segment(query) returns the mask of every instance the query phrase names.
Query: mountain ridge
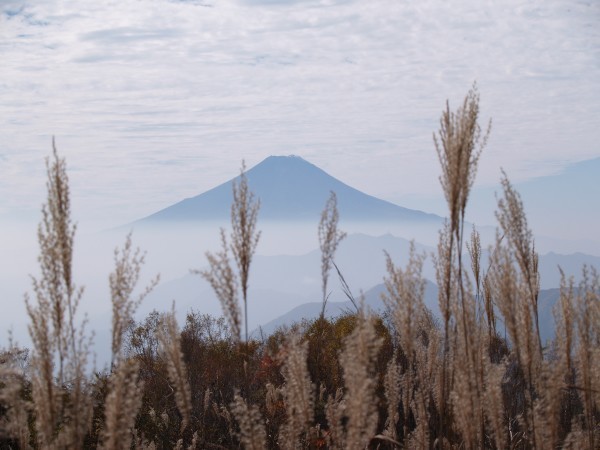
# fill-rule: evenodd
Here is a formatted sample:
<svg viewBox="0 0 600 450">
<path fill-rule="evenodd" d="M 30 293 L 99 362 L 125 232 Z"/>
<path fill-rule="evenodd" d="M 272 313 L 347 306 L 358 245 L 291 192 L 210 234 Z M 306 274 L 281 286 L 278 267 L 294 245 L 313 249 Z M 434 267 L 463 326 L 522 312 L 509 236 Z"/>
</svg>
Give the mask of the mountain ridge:
<svg viewBox="0 0 600 450">
<path fill-rule="evenodd" d="M 395 220 L 409 222 L 441 223 L 444 218 L 418 210 L 406 208 L 359 191 L 328 174 L 317 166 L 298 156 L 270 156 L 250 169 L 245 173 L 250 189 L 261 202 L 260 220 L 287 221 L 312 221 L 317 220 L 331 192 L 335 192 L 338 200 L 338 207 L 342 220 L 371 222 Z M 190 197 L 158 211 L 135 222 L 134 225 L 167 222 L 184 222 L 204 220 L 220 220 L 229 218 L 232 199 L 232 182 L 239 182 L 240 175 L 196 196 Z"/>
</svg>

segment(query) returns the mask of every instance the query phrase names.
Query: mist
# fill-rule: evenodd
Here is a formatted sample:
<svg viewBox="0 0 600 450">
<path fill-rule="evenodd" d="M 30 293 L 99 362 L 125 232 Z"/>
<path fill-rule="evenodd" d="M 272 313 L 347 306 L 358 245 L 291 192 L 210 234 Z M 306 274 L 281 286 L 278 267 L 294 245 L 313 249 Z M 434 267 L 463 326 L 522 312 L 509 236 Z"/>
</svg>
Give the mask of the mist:
<svg viewBox="0 0 600 450">
<path fill-rule="evenodd" d="M 110 347 L 111 311 L 109 276 L 114 267 L 114 250 L 124 245 L 127 235 L 131 232 L 133 246 L 146 256 L 138 288 L 139 293 L 158 275 L 161 281 L 140 306 L 135 320 L 142 321 L 151 310 L 166 311 L 174 306 L 181 325 L 190 311 L 217 316 L 221 316 L 221 306 L 207 281 L 190 271 L 207 269 L 206 252 L 215 252 L 221 249 L 220 228 L 229 236 L 229 223 L 220 221 L 202 222 L 170 222 L 146 225 L 107 226 L 107 222 L 86 222 L 78 226 L 75 238 L 73 270 L 75 283 L 85 289 L 79 312 L 79 320 L 88 317 L 88 330 L 95 333 L 95 348 L 100 368 L 108 360 Z M 313 221 L 286 222 L 282 221 L 261 221 L 259 214 L 258 228 L 261 233 L 250 275 L 249 306 L 249 329 L 255 329 L 305 303 L 322 301 L 319 242 L 317 237 L 318 217 Z M 385 249 L 397 265 L 402 266 L 408 261 L 410 240 L 414 240 L 418 251 L 427 255 L 423 275 L 435 283 L 435 270 L 432 256 L 437 245 L 439 226 L 431 223 L 361 222 L 342 220 L 338 226 L 349 235 L 340 245 L 336 260 L 355 297 L 383 282 L 385 274 Z M 39 274 L 38 263 L 37 223 L 32 220 L 6 221 L 0 222 L 0 281 L 5 308 L 0 318 L 0 329 L 8 331 L 0 335 L 0 346 L 7 345 L 10 331 L 19 345 L 27 347 L 30 343 L 27 327 L 28 321 L 24 298 L 27 293 L 35 303 L 30 277 Z M 576 275 L 581 263 L 597 264 L 596 259 L 565 258 L 552 254 L 542 258 L 544 288 L 558 287 L 558 263 L 566 268 L 567 275 Z M 332 271 L 329 282 L 330 302 L 347 301 L 336 272 Z M 496 229 L 492 226 L 479 227 L 484 248 L 493 243 Z M 560 240 L 541 238 L 541 253 L 560 246 Z"/>
</svg>

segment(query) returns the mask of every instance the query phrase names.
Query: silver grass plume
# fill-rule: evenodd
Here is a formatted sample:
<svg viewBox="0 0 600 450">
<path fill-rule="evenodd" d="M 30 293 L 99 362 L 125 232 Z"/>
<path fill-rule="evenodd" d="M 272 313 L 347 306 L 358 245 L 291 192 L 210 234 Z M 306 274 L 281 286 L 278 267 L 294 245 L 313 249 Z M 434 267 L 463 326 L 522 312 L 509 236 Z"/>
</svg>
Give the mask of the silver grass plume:
<svg viewBox="0 0 600 450">
<path fill-rule="evenodd" d="M 202 276 L 210 283 L 218 298 L 221 304 L 225 318 L 226 318 L 233 337 L 237 343 L 240 339 L 241 328 L 240 311 L 238 300 L 237 278 L 230 263 L 228 252 L 229 248 L 224 229 L 221 229 L 221 241 L 222 247 L 221 251 L 215 254 L 208 252 L 206 254 L 209 264 L 209 269 L 202 271 L 191 271 Z"/>
<path fill-rule="evenodd" d="M 109 450 L 118 449 L 128 450 L 135 435 L 134 429 L 136 417 L 142 402 L 143 383 L 139 381 L 139 363 L 133 359 L 126 359 L 123 354 L 123 336 L 126 328 L 133 319 L 133 315 L 142 301 L 158 282 L 158 275 L 151 282 L 139 295 L 134 298 L 133 293 L 139 280 L 141 269 L 144 262 L 144 258 L 139 249 L 133 250 L 132 245 L 131 234 L 129 234 L 122 249 L 115 249 L 114 255 L 115 267 L 109 278 L 113 314 L 111 375 L 109 382 L 109 391 L 105 401 L 105 423 L 102 435 L 102 448 Z"/>
<path fill-rule="evenodd" d="M 191 401 L 191 393 L 187 374 L 187 370 L 181 349 L 180 336 L 174 310 L 169 313 L 164 314 L 157 335 L 160 345 L 160 350 L 162 355 L 166 362 L 167 368 L 168 378 L 174 389 L 176 405 L 182 417 L 181 432 L 189 425 L 192 410 Z"/>
<path fill-rule="evenodd" d="M 285 383 L 282 389 L 287 415 L 286 421 L 280 432 L 278 442 L 282 449 L 294 449 L 298 447 L 298 439 L 302 434 L 306 435 L 313 421 L 314 413 L 315 388 L 310 379 L 307 363 L 308 347 L 308 341 L 300 342 L 300 337 L 294 333 L 289 341 L 287 353 L 282 370 Z"/>
<path fill-rule="evenodd" d="M 348 419 L 344 444 L 346 449 L 355 450 L 364 449 L 375 435 L 378 422 L 377 402 L 375 396 L 376 382 L 372 372 L 382 341 L 376 334 L 372 317 L 364 314 L 364 305 L 362 305 L 355 329 L 345 340 L 344 349 L 340 356 L 340 360 L 343 370 L 343 378 L 347 394 L 345 398 L 346 406 L 346 415 Z"/>
<path fill-rule="evenodd" d="M 102 435 L 102 449 L 109 450 L 129 450 L 135 435 L 134 429 L 136 417 L 142 403 L 143 393 L 143 385 L 138 378 L 139 364 L 134 359 L 120 360 L 110 377 L 108 394 L 105 401 L 105 423 Z"/>
<path fill-rule="evenodd" d="M 115 248 L 114 259 L 115 266 L 114 270 L 109 276 L 112 307 L 112 361 L 111 365 L 116 363 L 122 358 L 122 345 L 124 332 L 142 301 L 159 282 L 158 274 L 143 291 L 134 298 L 133 293 L 139 280 L 141 269 L 145 261 L 145 255 L 141 254 L 139 248 L 134 250 L 132 246 L 131 232 L 129 233 L 122 249 Z"/>
<path fill-rule="evenodd" d="M 327 422 L 329 427 L 329 433 L 327 437 L 327 442 L 330 448 L 335 449 L 344 449 L 345 433 L 342 422 L 346 411 L 346 403 L 343 394 L 342 388 L 338 388 L 335 395 L 330 395 L 327 400 L 325 409 Z"/>
<path fill-rule="evenodd" d="M 327 291 L 328 280 L 335 253 L 340 241 L 347 235 L 343 232 L 338 230 L 339 213 L 337 207 L 337 198 L 335 192 L 332 191 L 323 211 L 322 211 L 318 229 L 318 236 L 321 253 L 322 300 L 323 301 L 321 314 L 321 318 L 324 317 L 327 299 L 328 296 Z"/>
<path fill-rule="evenodd" d="M 0 404 L 4 409 L 4 413 L 0 419 L 0 439 L 10 438 L 16 440 L 20 448 L 25 449 L 30 449 L 30 433 L 28 421 L 28 417 L 31 412 L 31 403 L 22 397 L 22 390 L 26 380 L 26 363 L 28 355 L 28 350 L 17 348 L 13 343 L 11 337 L 9 347 L 0 354 Z"/>
<path fill-rule="evenodd" d="M 239 425 L 240 430 L 239 437 L 241 443 L 246 450 L 263 450 L 267 448 L 266 443 L 266 434 L 264 422 L 258 407 L 254 405 L 249 406 L 237 391 L 234 396 L 234 400 L 231 406 L 232 413 Z"/>
<path fill-rule="evenodd" d="M 90 352 L 91 338 L 86 333 L 86 318 L 77 326 L 77 313 L 83 290 L 75 285 L 72 278 L 72 267 L 75 227 L 71 222 L 69 186 L 65 160 L 59 157 L 53 140 L 53 158 L 46 161 L 48 179 L 47 184 L 47 202 L 42 208 L 42 221 L 38 229 L 40 278 L 31 277 L 37 304 L 33 304 L 27 294 L 25 300 L 30 321 L 29 330 L 33 345 L 31 363 L 32 397 L 36 419 L 37 440 L 40 448 L 60 448 L 73 449 L 80 448 L 91 423 L 92 404 L 86 372 Z M 68 384 L 70 391 L 68 398 L 62 388 Z"/>
<path fill-rule="evenodd" d="M 233 191 L 233 202 L 231 208 L 232 241 L 230 246 L 238 269 L 244 306 L 245 336 L 245 341 L 248 342 L 248 319 L 247 296 L 250 265 L 260 237 L 261 232 L 256 230 L 257 217 L 260 206 L 260 200 L 254 198 L 254 194 L 250 191 L 245 173 L 245 164 L 243 161 L 240 177 L 239 186 L 235 181 L 232 185 Z"/>
</svg>

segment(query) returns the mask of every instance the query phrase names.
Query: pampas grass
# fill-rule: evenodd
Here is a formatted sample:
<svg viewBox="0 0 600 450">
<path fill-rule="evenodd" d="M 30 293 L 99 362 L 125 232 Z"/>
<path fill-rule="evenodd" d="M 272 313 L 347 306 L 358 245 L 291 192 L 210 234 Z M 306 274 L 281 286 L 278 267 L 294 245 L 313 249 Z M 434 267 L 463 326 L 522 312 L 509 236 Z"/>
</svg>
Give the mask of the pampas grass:
<svg viewBox="0 0 600 450">
<path fill-rule="evenodd" d="M 261 450 L 266 448 L 266 435 L 263 420 L 258 408 L 256 405 L 248 405 L 244 399 L 237 393 L 234 395 L 234 401 L 231 406 L 232 412 L 238 422 L 240 430 L 239 433 L 239 439 L 244 448 L 248 450 Z"/>
<path fill-rule="evenodd" d="M 60 448 L 77 449 L 82 446 L 91 421 L 92 405 L 86 373 L 91 341 L 85 330 L 86 322 L 85 318 L 79 325 L 77 314 L 83 290 L 76 286 L 72 278 L 72 264 L 75 230 L 70 218 L 70 194 L 65 159 L 59 158 L 53 142 L 53 158 L 46 163 L 48 179 L 47 185 L 48 195 L 46 204 L 42 208 L 42 222 L 38 229 L 40 278 L 32 277 L 35 304 L 27 295 L 25 299 L 28 314 L 31 320 L 29 330 L 33 345 L 31 360 L 32 401 L 35 417 L 37 443 L 40 448 Z"/>
<path fill-rule="evenodd" d="M 278 442 L 282 449 L 294 449 L 301 446 L 299 440 L 306 442 L 309 430 L 313 423 L 314 415 L 315 387 L 311 381 L 307 365 L 308 342 L 301 342 L 299 336 L 293 335 L 289 340 L 288 346 L 289 348 L 282 369 L 282 374 L 285 380 L 282 390 L 286 411 L 286 421 L 281 429 Z"/>
<path fill-rule="evenodd" d="M 327 290 L 329 275 L 335 253 L 339 244 L 346 234 L 338 229 L 339 213 L 337 207 L 337 198 L 335 192 L 331 192 L 322 213 L 318 228 L 318 236 L 321 254 L 322 302 L 321 318 L 324 317 L 328 294 Z"/>
<path fill-rule="evenodd" d="M 261 201 L 254 198 L 254 194 L 250 191 L 245 173 L 245 166 L 243 162 L 241 171 L 239 184 L 235 182 L 232 184 L 233 194 L 233 201 L 231 209 L 231 221 L 232 231 L 229 245 L 226 236 L 225 231 L 221 228 L 221 237 L 222 251 L 216 254 L 206 253 L 209 264 L 209 270 L 201 271 L 191 271 L 201 275 L 210 283 L 221 303 L 225 315 L 234 335 L 239 341 L 240 331 L 240 315 L 238 301 L 238 289 L 241 290 L 244 307 L 245 342 L 248 343 L 248 292 L 250 267 L 256 247 L 260 238 L 260 232 L 256 228 L 258 213 Z M 238 271 L 236 275 L 230 263 L 229 251 L 233 255 Z"/>
<path fill-rule="evenodd" d="M 234 184 L 231 237 L 221 231 L 221 252 L 208 255 L 209 268 L 201 273 L 210 283 L 221 301 L 228 326 L 197 314 L 189 314 L 184 330 L 180 331 L 173 313 L 152 313 L 142 324 L 134 324 L 133 312 L 156 281 L 134 296 L 144 258 L 127 237 L 123 249 L 115 251 L 115 268 L 109 279 L 113 309 L 112 360 L 109 374 L 89 377 L 90 339 L 77 308 L 83 292 L 71 278 L 75 228 L 71 221 L 66 165 L 55 150 L 48 164 L 48 199 L 43 208 L 39 232 L 41 276 L 33 279 L 33 298 L 26 297 L 33 346 L 30 357 L 12 345 L 0 355 L 0 447 L 46 449 L 279 448 L 302 449 L 324 448 L 513 449 L 578 448 L 597 449 L 600 441 L 600 278 L 596 268 L 584 268 L 581 284 L 562 276 L 559 302 L 555 305 L 556 337 L 549 343 L 540 342 L 538 257 L 521 198 L 503 171 L 497 210 L 498 230 L 487 268 L 482 267 L 482 245 L 476 228 L 464 243 L 465 210 L 481 153 L 490 134 L 479 127 L 479 96 L 475 85 L 455 112 L 446 104 L 434 142 L 442 168 L 441 184 L 448 204 L 448 220 L 441 231 L 435 262 L 441 317 L 439 324 L 423 304 L 425 283 L 421 273 L 424 259 L 412 245 L 407 266 L 397 267 L 387 253 L 383 318 L 377 318 L 361 304 L 356 313 L 329 320 L 324 317 L 329 274 L 338 244 L 345 235 L 338 230 L 339 216 L 335 194 L 328 199 L 319 224 L 323 305 L 320 318 L 280 331 L 260 342 L 247 337 L 249 271 L 260 234 L 256 229 L 259 203 L 250 192 L 242 165 L 240 184 Z M 244 303 L 245 338 L 244 351 L 240 353 L 241 327 L 240 295 Z M 465 245 L 470 257 L 471 273 L 464 269 L 462 259 Z M 343 290 L 353 298 L 340 272 Z"/>
<path fill-rule="evenodd" d="M 158 331 L 158 338 L 160 346 L 160 351 L 167 364 L 167 369 L 168 377 L 174 391 L 176 404 L 182 417 L 181 426 L 181 431 L 185 430 L 190 422 L 192 406 L 191 405 L 191 393 L 187 373 L 187 368 L 184 362 L 180 341 L 181 340 L 177 322 L 175 318 L 175 310 L 168 313 L 163 314 Z"/>
</svg>

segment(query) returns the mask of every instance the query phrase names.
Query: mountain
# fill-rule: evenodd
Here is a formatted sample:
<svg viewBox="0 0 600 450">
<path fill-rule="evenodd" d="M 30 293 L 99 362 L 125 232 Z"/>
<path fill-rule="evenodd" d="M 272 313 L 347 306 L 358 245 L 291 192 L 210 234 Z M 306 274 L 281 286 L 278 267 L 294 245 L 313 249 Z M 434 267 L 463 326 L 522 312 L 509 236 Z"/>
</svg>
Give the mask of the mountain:
<svg viewBox="0 0 600 450">
<path fill-rule="evenodd" d="M 152 310 L 165 311 L 169 309 L 174 301 L 178 320 L 183 323 L 188 312 L 193 310 L 202 314 L 209 314 L 217 318 L 223 314 L 221 305 L 210 285 L 200 276 L 195 274 L 190 274 L 181 278 L 172 280 L 162 283 L 148 295 L 138 310 L 137 317 L 142 318 L 148 315 Z M 288 311 L 295 306 L 311 301 L 311 297 L 304 296 L 290 292 L 279 292 L 273 289 L 266 289 L 250 286 L 249 293 L 248 317 L 249 329 L 255 328 Z"/>
<path fill-rule="evenodd" d="M 567 165 L 562 171 L 549 175 L 537 177 L 514 184 L 522 199 L 529 226 L 536 236 L 536 246 L 544 251 L 552 251 L 562 253 L 572 253 L 576 251 L 582 251 L 600 256 L 600 241 L 598 237 L 598 226 L 600 222 L 600 209 L 596 206 L 600 197 L 600 157 Z M 494 211 L 497 205 L 494 192 L 501 194 L 502 190 L 500 186 L 483 188 L 476 187 L 470 196 L 466 218 L 476 223 L 494 223 Z M 433 210 L 428 203 L 426 208 Z"/>
<path fill-rule="evenodd" d="M 312 320 L 317 318 L 321 312 L 322 302 L 311 302 L 299 305 L 288 312 L 266 323 L 252 332 L 252 336 L 268 336 L 279 328 L 302 322 L 302 320 Z M 540 291 L 538 302 L 539 314 L 540 336 L 544 344 L 553 339 L 555 331 L 555 323 L 553 313 L 553 309 L 560 296 L 560 289 L 549 289 Z M 380 313 L 384 312 L 386 308 L 381 296 L 386 289 L 384 284 L 378 284 L 364 293 L 365 303 L 372 311 Z M 424 304 L 438 321 L 438 323 L 442 323 L 438 302 L 438 286 L 426 279 L 424 299 Z M 329 318 L 335 318 L 347 312 L 357 311 L 349 300 L 344 302 L 328 302 L 325 315 Z M 498 320 L 497 331 L 503 337 L 506 333 L 502 323 Z"/>
<path fill-rule="evenodd" d="M 302 304 L 316 302 L 320 305 L 321 294 L 320 251 L 314 250 L 302 255 L 256 255 L 251 266 L 249 299 L 250 309 L 250 318 L 254 325 L 264 324 Z M 363 290 L 369 305 L 372 297 L 367 290 L 381 283 L 386 273 L 385 249 L 397 267 L 405 267 L 409 260 L 410 244 L 408 240 L 388 234 L 377 237 L 360 234 L 350 234 L 340 244 L 335 257 L 336 263 L 354 296 L 358 298 Z M 167 310 L 172 300 L 176 300 L 178 310 L 183 311 L 193 308 L 205 313 L 220 315 L 221 307 L 208 282 L 198 275 L 188 274 L 182 277 L 161 283 L 148 297 L 144 303 L 148 311 L 154 309 Z M 560 284 L 560 266 L 567 277 L 573 276 L 577 283 L 581 278 L 581 269 L 584 264 L 600 267 L 600 258 L 584 254 L 562 255 L 551 253 L 540 256 L 539 267 L 542 289 L 558 288 Z M 432 280 L 437 279 L 431 254 L 435 249 L 415 243 L 417 253 L 428 255 L 423 265 L 423 277 Z M 330 274 L 329 287 L 331 294 L 330 303 L 347 300 L 341 289 L 338 275 L 334 269 Z M 482 253 L 482 266 L 485 271 L 488 267 L 488 251 Z M 468 273 L 470 265 L 468 255 L 464 254 Z M 435 311 L 435 305 L 426 302 L 431 309 Z"/>
<path fill-rule="evenodd" d="M 264 324 L 259 328 L 252 332 L 252 336 L 266 335 L 270 335 L 279 328 L 302 322 L 302 320 L 311 320 L 316 319 L 320 315 L 322 308 L 322 302 L 309 302 L 297 306 L 286 313 Z M 384 283 L 375 286 L 368 290 L 364 294 L 364 302 L 367 308 L 377 313 L 383 313 L 386 308 L 381 296 L 386 290 Z M 426 281 L 424 300 L 425 306 L 433 313 L 435 317 L 440 317 L 438 302 L 438 289 L 436 285 L 428 280 Z M 327 302 L 325 314 L 326 318 L 334 318 L 347 313 L 353 313 L 357 310 L 350 300 L 342 302 Z M 359 301 L 358 295 L 355 301 Z"/>
<path fill-rule="evenodd" d="M 260 220 L 287 221 L 317 221 L 332 190 L 336 193 L 340 215 L 343 220 L 370 222 L 387 221 L 441 223 L 442 217 L 416 210 L 408 209 L 363 193 L 334 178 L 316 166 L 297 156 L 270 156 L 254 167 L 247 171 L 246 175 L 250 189 L 261 202 Z M 181 201 L 136 222 L 135 224 L 154 224 L 162 222 L 178 222 L 208 220 L 229 220 L 232 199 L 232 182 L 239 182 L 239 176 L 202 194 Z"/>
</svg>

